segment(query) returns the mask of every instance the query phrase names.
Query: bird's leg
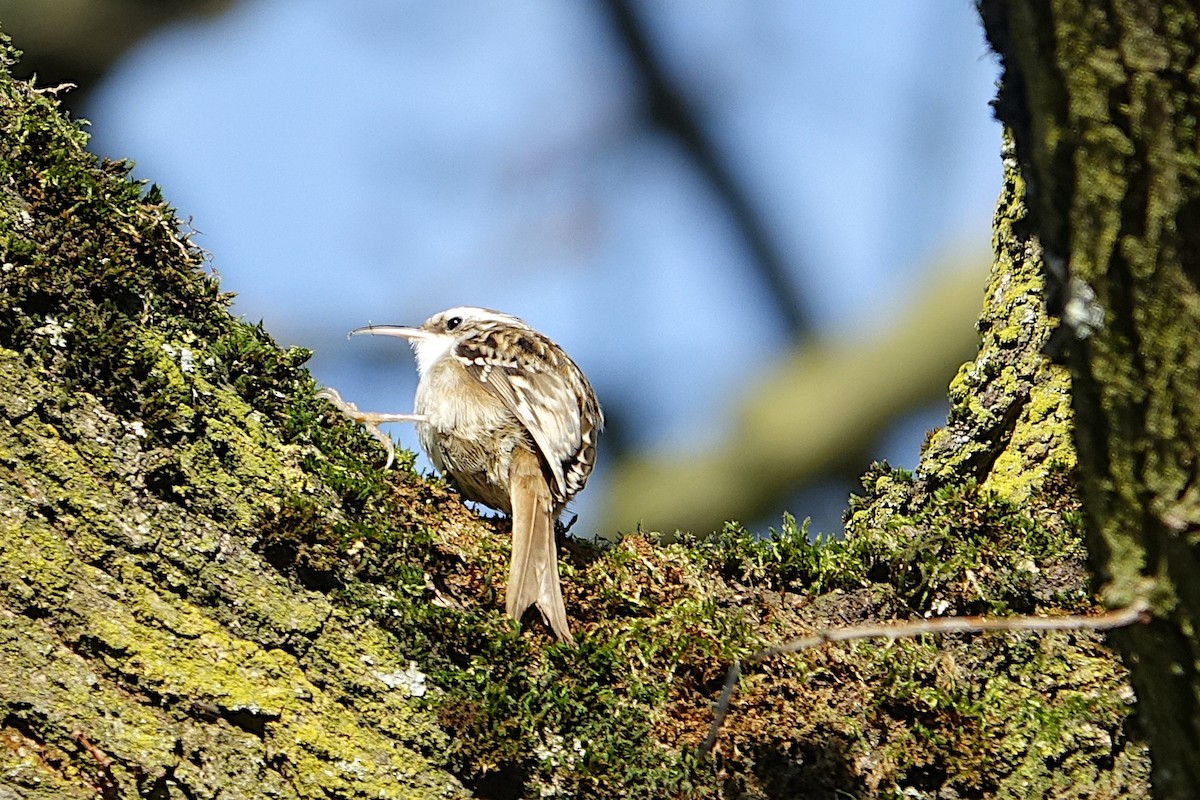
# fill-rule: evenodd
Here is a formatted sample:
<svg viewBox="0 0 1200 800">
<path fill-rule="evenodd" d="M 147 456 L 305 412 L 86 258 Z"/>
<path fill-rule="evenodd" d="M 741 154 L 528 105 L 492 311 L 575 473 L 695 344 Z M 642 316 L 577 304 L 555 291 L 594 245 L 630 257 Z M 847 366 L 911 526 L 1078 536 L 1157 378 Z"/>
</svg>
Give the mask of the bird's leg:
<svg viewBox="0 0 1200 800">
<path fill-rule="evenodd" d="M 381 443 L 387 453 L 387 459 L 383 469 L 388 469 L 394 461 L 395 447 L 393 440 L 378 428 L 379 423 L 396 422 L 421 422 L 426 420 L 425 415 L 391 413 L 361 412 L 355 404 L 343 399 L 335 389 L 323 388 L 316 393 L 316 397 L 326 399 L 348 418 L 362 425 L 371 436 Z"/>
</svg>

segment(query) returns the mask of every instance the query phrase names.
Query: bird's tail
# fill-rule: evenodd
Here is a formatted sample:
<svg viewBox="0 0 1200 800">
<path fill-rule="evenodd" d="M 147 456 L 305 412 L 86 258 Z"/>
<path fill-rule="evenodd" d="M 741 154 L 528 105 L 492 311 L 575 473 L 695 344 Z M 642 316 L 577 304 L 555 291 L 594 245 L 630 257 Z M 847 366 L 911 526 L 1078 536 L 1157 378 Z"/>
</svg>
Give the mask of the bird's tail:
<svg viewBox="0 0 1200 800">
<path fill-rule="evenodd" d="M 550 489 L 537 457 L 527 449 L 519 447 L 514 450 L 510 467 L 510 483 L 513 531 L 512 558 L 506 597 L 506 611 L 509 616 L 519 621 L 530 605 L 535 605 L 560 641 L 574 643 L 568 625 L 558 571 Z"/>
</svg>

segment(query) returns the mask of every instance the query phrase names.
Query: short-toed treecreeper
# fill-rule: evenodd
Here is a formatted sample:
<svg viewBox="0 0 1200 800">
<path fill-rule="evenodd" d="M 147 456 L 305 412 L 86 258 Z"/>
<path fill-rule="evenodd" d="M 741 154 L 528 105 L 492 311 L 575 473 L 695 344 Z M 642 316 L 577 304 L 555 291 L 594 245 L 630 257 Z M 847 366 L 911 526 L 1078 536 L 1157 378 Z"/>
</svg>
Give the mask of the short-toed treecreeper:
<svg viewBox="0 0 1200 800">
<path fill-rule="evenodd" d="M 417 327 L 384 325 L 359 328 L 352 333 L 406 338 L 414 349 L 420 378 L 416 393 L 414 414 L 355 414 L 366 422 L 406 420 L 415 422 L 420 443 L 433 464 L 457 486 L 463 496 L 511 515 L 513 530 L 512 559 L 506 596 L 506 613 L 518 621 L 530 605 L 535 606 L 560 640 L 572 642 L 559 581 L 554 523 L 567 503 L 584 487 L 595 463 L 597 437 L 605 421 L 592 387 L 580 369 L 556 343 L 514 316 L 478 307 L 457 307 L 434 315 Z"/>
</svg>

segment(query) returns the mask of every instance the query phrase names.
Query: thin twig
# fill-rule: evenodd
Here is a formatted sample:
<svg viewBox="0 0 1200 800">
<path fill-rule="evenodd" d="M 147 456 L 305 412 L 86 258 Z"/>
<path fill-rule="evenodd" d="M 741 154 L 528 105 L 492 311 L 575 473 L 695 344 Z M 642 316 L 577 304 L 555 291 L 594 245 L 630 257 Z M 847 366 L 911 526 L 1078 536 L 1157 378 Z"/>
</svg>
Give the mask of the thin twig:
<svg viewBox="0 0 1200 800">
<path fill-rule="evenodd" d="M 900 639 L 935 633 L 975 633 L 991 631 L 1104 630 L 1149 621 L 1149 609 L 1145 601 L 1138 601 L 1126 607 L 1096 615 L 1072 615 L 1052 617 L 1019 616 L 999 618 L 978 616 L 937 618 L 904 622 L 873 623 L 824 629 L 807 636 L 757 651 L 743 660 L 750 665 L 779 655 L 798 652 L 828 643 L 871 638 Z M 699 750 L 701 756 L 707 755 L 714 745 L 721 726 L 728 712 L 733 692 L 740 677 L 742 661 L 735 661 L 729 669 L 722 693 L 714 708 L 714 718 L 707 736 Z"/>
</svg>

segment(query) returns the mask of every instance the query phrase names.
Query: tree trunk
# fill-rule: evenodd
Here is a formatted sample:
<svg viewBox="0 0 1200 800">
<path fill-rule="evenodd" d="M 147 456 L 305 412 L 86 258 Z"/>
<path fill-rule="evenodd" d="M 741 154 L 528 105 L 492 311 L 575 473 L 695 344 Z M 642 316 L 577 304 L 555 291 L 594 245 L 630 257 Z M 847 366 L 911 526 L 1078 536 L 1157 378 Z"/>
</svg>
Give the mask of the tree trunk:
<svg viewBox="0 0 1200 800">
<path fill-rule="evenodd" d="M 1003 87 L 995 108 L 1013 134 L 1021 169 L 1031 186 L 1031 223 L 1046 252 L 1064 330 L 1062 338 L 1073 380 L 1079 469 L 1091 562 L 1108 603 L 1121 606 L 1141 597 L 1153 603 L 1154 622 L 1112 634 L 1130 667 L 1139 698 L 1138 713 L 1152 746 L 1156 795 L 1173 798 L 1200 797 L 1200 578 L 1200 489 L 1197 485 L 1197 449 L 1200 444 L 1200 187 L 1200 71 L 1200 20 L 1195 4 L 1155 0 L 1107 3 L 1057 2 L 987 2 L 981 7 L 988 34 L 1004 64 Z"/>
</svg>

